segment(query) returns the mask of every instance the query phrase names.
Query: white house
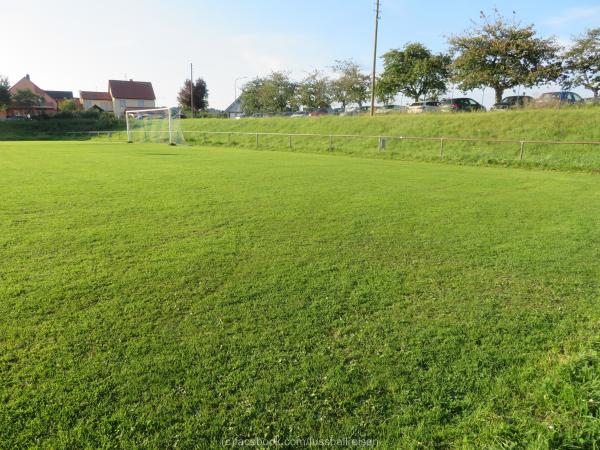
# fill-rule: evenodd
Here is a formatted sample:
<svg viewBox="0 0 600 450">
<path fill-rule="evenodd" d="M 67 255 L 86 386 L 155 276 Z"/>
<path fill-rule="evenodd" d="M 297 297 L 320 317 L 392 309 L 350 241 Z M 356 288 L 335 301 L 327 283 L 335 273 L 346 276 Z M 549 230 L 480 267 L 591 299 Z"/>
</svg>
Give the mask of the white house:
<svg viewBox="0 0 600 450">
<path fill-rule="evenodd" d="M 84 110 L 88 110 L 93 108 L 100 111 L 109 112 L 113 112 L 113 102 L 112 98 L 108 92 L 80 91 L 80 99 L 82 106 Z"/>
<path fill-rule="evenodd" d="M 109 80 L 108 92 L 79 91 L 84 111 L 93 108 L 107 112 L 112 112 L 118 117 L 123 117 L 127 110 L 144 109 L 150 109 L 155 107 L 155 102 L 156 98 L 153 90 L 152 83 L 148 82 L 117 80 Z"/>
<path fill-rule="evenodd" d="M 109 80 L 109 93 L 113 101 L 113 112 L 118 117 L 122 117 L 127 110 L 144 109 L 154 108 L 156 97 L 151 83 L 147 82 L 115 80 Z"/>
</svg>

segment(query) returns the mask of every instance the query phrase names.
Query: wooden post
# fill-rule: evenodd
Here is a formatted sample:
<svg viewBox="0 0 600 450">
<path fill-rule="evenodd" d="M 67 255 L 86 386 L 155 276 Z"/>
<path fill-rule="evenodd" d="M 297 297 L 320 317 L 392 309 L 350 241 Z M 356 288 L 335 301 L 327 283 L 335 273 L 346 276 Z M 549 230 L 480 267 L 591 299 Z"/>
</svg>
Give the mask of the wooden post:
<svg viewBox="0 0 600 450">
<path fill-rule="evenodd" d="M 520 144 L 520 161 L 524 160 L 523 159 L 524 147 L 524 143 L 525 145 L 524 141 L 521 141 Z"/>
<path fill-rule="evenodd" d="M 288 137 L 288 144 L 290 149 L 292 149 L 292 137 L 291 133 Z"/>
<path fill-rule="evenodd" d="M 255 137 L 256 139 L 256 148 L 260 147 L 259 146 L 259 135 L 257 132 Z"/>
<path fill-rule="evenodd" d="M 444 155 L 444 140 L 442 137 L 440 140 L 440 158 L 443 159 Z"/>
</svg>

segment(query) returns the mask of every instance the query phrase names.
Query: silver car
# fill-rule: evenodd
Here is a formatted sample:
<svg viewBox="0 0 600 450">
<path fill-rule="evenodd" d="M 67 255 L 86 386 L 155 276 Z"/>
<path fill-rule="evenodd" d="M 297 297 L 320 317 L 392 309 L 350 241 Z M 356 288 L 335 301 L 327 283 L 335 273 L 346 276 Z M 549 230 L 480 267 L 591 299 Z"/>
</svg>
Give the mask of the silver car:
<svg viewBox="0 0 600 450">
<path fill-rule="evenodd" d="M 408 106 L 407 112 L 412 114 L 428 112 L 435 112 L 439 110 L 440 102 L 436 101 L 425 101 L 421 102 L 415 102 Z"/>
</svg>

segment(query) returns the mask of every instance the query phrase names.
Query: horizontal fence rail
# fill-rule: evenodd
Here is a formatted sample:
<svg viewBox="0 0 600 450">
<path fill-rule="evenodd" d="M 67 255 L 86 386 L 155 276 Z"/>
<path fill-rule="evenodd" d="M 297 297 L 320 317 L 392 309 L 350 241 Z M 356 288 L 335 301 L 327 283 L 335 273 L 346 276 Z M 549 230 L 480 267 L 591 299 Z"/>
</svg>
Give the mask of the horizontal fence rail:
<svg viewBox="0 0 600 450">
<path fill-rule="evenodd" d="M 452 137 L 435 137 L 413 136 L 375 135 L 349 134 L 327 134 L 305 133 L 258 132 L 242 132 L 220 131 L 183 131 L 183 135 L 190 134 L 223 135 L 272 136 L 294 137 L 347 138 L 379 139 L 400 140 L 445 141 L 468 142 L 505 143 L 509 143 L 518 144 L 522 143 L 529 144 L 554 144 L 577 145 L 600 145 L 600 141 L 561 141 L 539 140 L 513 139 L 472 138 Z M 141 134 L 145 131 L 139 131 Z"/>
<path fill-rule="evenodd" d="M 307 137 L 327 140 L 327 150 L 333 150 L 334 139 L 371 139 L 376 140 L 379 151 L 385 151 L 387 141 L 431 141 L 439 143 L 439 157 L 444 158 L 444 144 L 448 142 L 466 142 L 496 144 L 508 144 L 517 145 L 519 149 L 519 160 L 523 159 L 526 144 L 547 145 L 581 145 L 600 146 L 600 141 L 566 140 L 559 141 L 555 140 L 502 139 L 488 138 L 441 137 L 421 136 L 375 135 L 351 134 L 294 133 L 270 132 L 211 131 L 182 131 L 183 135 L 193 136 L 198 135 L 203 136 L 205 141 L 207 136 L 212 135 L 228 136 L 230 142 L 232 136 L 245 136 L 254 137 L 256 147 L 260 147 L 260 137 L 273 136 L 286 137 L 289 148 L 293 148 L 293 138 Z M 125 131 L 83 131 L 81 132 L 72 132 L 68 134 L 81 134 L 93 136 L 106 136 L 110 138 L 114 135 L 119 136 L 126 133 Z M 134 130 L 131 133 L 148 135 L 162 133 L 166 131 L 140 130 Z"/>
</svg>

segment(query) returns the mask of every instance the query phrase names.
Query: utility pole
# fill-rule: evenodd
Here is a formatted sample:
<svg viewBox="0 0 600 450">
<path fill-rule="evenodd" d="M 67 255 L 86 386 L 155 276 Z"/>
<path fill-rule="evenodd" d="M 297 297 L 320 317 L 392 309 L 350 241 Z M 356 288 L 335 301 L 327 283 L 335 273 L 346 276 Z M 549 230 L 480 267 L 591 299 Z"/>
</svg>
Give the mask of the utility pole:
<svg viewBox="0 0 600 450">
<path fill-rule="evenodd" d="M 378 29 L 380 7 L 380 0 L 376 0 L 375 30 L 374 37 L 373 65 L 372 70 L 372 81 L 371 104 L 371 116 L 374 116 L 375 112 L 375 99 L 376 77 L 377 49 Z"/>
<path fill-rule="evenodd" d="M 193 80 L 193 65 L 191 62 L 190 67 L 190 93 L 191 113 L 193 119 L 194 117 L 194 100 L 193 89 L 194 85 Z"/>
</svg>

